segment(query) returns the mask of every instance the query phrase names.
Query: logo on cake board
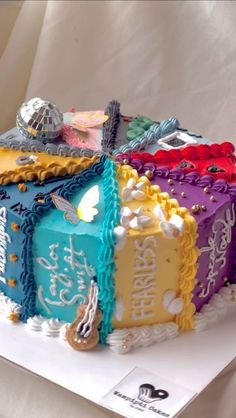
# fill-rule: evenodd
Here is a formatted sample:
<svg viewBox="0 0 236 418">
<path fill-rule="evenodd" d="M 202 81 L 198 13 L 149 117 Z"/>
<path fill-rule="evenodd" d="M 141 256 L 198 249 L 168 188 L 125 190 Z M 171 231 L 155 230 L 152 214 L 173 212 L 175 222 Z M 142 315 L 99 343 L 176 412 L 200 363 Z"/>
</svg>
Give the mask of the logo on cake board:
<svg viewBox="0 0 236 418">
<path fill-rule="evenodd" d="M 101 399 L 100 403 L 104 406 L 126 417 L 135 418 L 143 417 L 148 418 L 161 417 L 174 418 L 190 401 L 195 396 L 194 392 L 182 386 L 154 374 L 146 370 L 136 367 L 129 373 L 114 387 Z"/>
</svg>

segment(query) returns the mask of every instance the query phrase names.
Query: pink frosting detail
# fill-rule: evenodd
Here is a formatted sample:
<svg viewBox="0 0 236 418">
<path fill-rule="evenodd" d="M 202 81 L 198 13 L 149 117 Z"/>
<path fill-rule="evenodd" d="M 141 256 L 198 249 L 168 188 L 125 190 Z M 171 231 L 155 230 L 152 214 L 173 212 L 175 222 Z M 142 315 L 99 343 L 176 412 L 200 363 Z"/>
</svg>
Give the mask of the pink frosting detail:
<svg viewBox="0 0 236 418">
<path fill-rule="evenodd" d="M 94 128 L 92 128 L 88 129 L 86 133 L 88 139 L 84 142 L 80 139 L 78 131 L 74 129 L 69 125 L 64 124 L 62 130 L 62 134 L 63 138 L 68 145 L 80 148 L 88 148 L 92 150 L 96 151 L 100 150 L 97 138 L 98 134 L 98 129 Z"/>
</svg>

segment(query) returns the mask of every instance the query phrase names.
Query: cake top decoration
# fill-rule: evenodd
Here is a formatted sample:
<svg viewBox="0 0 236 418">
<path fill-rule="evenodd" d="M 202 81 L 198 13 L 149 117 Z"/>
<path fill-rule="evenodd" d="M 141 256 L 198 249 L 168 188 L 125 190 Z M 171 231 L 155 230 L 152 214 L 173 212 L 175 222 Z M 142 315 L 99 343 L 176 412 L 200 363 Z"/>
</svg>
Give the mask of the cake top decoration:
<svg viewBox="0 0 236 418">
<path fill-rule="evenodd" d="M 18 129 L 25 139 L 35 139 L 43 141 L 51 141 L 59 136 L 62 128 L 63 120 L 63 115 L 56 105 L 46 100 L 39 98 L 33 98 L 27 102 L 23 103 L 17 113 L 16 121 L 16 125 Z"/>
</svg>

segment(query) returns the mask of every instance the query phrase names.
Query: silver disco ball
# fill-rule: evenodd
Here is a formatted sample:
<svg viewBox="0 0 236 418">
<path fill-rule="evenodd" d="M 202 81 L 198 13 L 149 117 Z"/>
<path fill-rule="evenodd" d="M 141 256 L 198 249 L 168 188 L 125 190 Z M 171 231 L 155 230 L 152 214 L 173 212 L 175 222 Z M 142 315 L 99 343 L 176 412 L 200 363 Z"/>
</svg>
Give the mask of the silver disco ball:
<svg viewBox="0 0 236 418">
<path fill-rule="evenodd" d="M 63 120 L 63 115 L 57 107 L 52 103 L 46 100 L 39 98 L 34 98 L 23 104 L 17 113 L 16 121 L 16 125 L 18 129 L 25 138 L 30 139 L 35 139 L 43 141 L 51 141 L 59 136 L 62 128 Z"/>
</svg>

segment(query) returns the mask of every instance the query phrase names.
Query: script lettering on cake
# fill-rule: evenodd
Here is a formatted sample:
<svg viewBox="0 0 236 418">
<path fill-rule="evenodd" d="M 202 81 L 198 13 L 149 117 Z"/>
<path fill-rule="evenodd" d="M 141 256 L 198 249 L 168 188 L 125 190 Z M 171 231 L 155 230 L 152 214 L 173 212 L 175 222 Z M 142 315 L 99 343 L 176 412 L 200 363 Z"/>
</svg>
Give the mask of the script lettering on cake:
<svg viewBox="0 0 236 418">
<path fill-rule="evenodd" d="M 89 279 L 88 287 L 90 284 L 91 279 L 95 277 L 95 268 L 88 264 L 87 258 L 83 251 L 76 251 L 73 242 L 72 235 L 69 238 L 69 246 L 63 248 L 63 259 L 67 266 L 62 273 L 60 270 L 60 262 L 58 252 L 60 249 L 59 243 L 54 243 L 49 246 L 50 251 L 49 254 L 50 260 L 43 257 L 37 257 L 36 261 L 40 264 L 39 265 L 49 272 L 50 281 L 49 292 L 54 299 L 44 296 L 44 289 L 41 284 L 38 288 L 38 299 L 48 314 L 51 314 L 50 306 L 58 306 L 62 307 L 76 304 L 77 302 L 84 303 L 86 302 L 86 296 L 80 292 L 87 288 L 85 279 L 87 274 Z M 71 294 L 74 284 L 74 280 L 71 274 L 74 270 L 77 278 L 77 289 L 78 293 Z"/>
<path fill-rule="evenodd" d="M 227 209 L 225 214 L 226 218 L 224 219 L 218 219 L 213 223 L 212 228 L 212 234 L 208 240 L 208 246 L 200 248 L 201 253 L 209 252 L 209 268 L 205 287 L 201 291 L 198 298 L 204 298 L 208 296 L 212 286 L 215 286 L 216 282 L 215 278 L 218 274 L 219 270 L 223 269 L 226 264 L 226 257 L 228 245 L 231 241 L 232 232 L 232 228 L 235 223 L 235 218 L 234 205 L 232 205 L 231 209 Z"/>
<path fill-rule="evenodd" d="M 6 233 L 7 213 L 7 211 L 5 207 L 1 207 L 0 210 L 0 275 L 0 281 L 2 281 L 5 285 L 6 281 L 4 274 L 6 269 L 7 253 L 7 244 L 11 242 L 10 236 Z"/>
<path fill-rule="evenodd" d="M 131 304 L 131 320 L 137 320 L 144 319 L 153 317 L 155 315 L 156 293 L 156 284 L 155 280 L 157 264 L 156 259 L 156 252 L 157 242 L 154 236 L 149 236 L 142 240 L 138 239 L 134 241 L 135 255 L 134 269 L 133 288 Z"/>
</svg>

